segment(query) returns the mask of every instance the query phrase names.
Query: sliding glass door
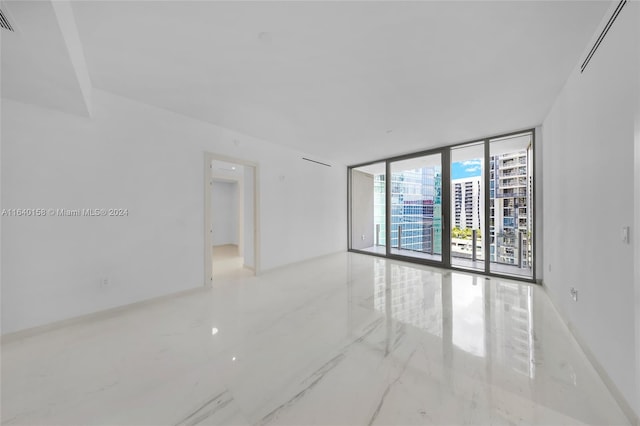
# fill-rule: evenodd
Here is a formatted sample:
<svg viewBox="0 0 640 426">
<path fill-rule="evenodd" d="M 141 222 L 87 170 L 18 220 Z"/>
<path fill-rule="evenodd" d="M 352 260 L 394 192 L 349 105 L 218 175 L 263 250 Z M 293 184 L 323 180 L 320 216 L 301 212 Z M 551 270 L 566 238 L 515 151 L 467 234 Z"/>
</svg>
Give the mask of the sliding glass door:
<svg viewBox="0 0 640 426">
<path fill-rule="evenodd" d="M 391 236 L 390 241 L 390 254 L 438 261 L 442 260 L 442 155 L 438 153 L 396 161 L 390 163 L 391 178 L 390 185 L 391 190 L 390 223 Z"/>
</svg>

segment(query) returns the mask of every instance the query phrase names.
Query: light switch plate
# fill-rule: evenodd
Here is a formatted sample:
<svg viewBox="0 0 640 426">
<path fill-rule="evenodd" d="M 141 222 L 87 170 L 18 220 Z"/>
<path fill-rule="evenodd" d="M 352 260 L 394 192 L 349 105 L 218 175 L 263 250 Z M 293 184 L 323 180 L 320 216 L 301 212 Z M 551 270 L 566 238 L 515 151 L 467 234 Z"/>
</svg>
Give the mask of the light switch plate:
<svg viewBox="0 0 640 426">
<path fill-rule="evenodd" d="M 623 227 L 622 228 L 622 232 L 621 234 L 622 242 L 628 244 L 629 242 L 629 227 L 627 226 Z"/>
</svg>

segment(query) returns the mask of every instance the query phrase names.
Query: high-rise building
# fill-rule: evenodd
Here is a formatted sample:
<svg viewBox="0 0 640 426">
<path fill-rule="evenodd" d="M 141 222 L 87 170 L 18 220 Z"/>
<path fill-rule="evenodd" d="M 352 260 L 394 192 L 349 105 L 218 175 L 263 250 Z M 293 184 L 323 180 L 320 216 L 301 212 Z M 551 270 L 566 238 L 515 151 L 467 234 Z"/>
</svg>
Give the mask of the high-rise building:
<svg viewBox="0 0 640 426">
<path fill-rule="evenodd" d="M 462 229 L 472 229 L 481 230 L 483 226 L 483 207 L 484 203 L 481 188 L 481 176 L 468 177 L 452 180 L 451 190 L 454 203 L 454 209 L 453 226 Z"/>
<path fill-rule="evenodd" d="M 524 150 L 497 155 L 490 158 L 490 261 L 495 262 L 525 266 L 529 266 L 530 257 L 528 240 L 530 236 L 531 213 L 529 207 L 532 202 L 530 192 L 531 183 L 530 166 L 527 151 Z"/>
<path fill-rule="evenodd" d="M 412 170 L 392 173 L 391 182 L 391 247 L 437 254 L 441 253 L 441 214 L 442 180 L 440 167 L 425 167 Z M 384 246 L 384 228 L 385 206 L 384 201 L 385 179 L 384 174 L 374 175 L 374 222 L 380 230 L 379 244 Z"/>
</svg>

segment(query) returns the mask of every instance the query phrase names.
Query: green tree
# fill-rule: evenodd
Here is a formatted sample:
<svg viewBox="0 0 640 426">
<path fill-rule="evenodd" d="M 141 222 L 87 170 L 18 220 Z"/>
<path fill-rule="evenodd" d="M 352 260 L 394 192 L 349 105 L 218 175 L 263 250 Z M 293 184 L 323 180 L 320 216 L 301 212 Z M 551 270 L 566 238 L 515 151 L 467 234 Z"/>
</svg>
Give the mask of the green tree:
<svg viewBox="0 0 640 426">
<path fill-rule="evenodd" d="M 471 240 L 472 238 L 473 230 L 470 228 L 464 228 L 462 229 L 458 227 L 454 227 L 451 232 L 452 238 L 455 238 Z M 481 231 L 477 229 L 476 234 L 478 239 L 482 238 L 481 237 Z"/>
</svg>

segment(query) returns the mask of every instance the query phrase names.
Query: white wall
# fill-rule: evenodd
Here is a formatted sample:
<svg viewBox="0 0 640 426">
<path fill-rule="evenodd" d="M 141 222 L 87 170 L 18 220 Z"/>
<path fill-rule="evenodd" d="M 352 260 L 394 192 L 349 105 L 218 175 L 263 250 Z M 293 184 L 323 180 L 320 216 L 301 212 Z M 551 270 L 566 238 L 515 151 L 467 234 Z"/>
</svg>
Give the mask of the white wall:
<svg viewBox="0 0 640 426">
<path fill-rule="evenodd" d="M 204 285 L 204 173 L 203 160 L 205 151 L 259 163 L 261 228 L 260 243 L 262 270 L 346 249 L 344 234 L 346 229 L 346 167 L 339 165 L 329 168 L 301 160 L 302 153 L 95 89 L 92 119 L 2 99 L 2 208 L 128 208 L 127 217 L 2 217 L 2 334 Z M 103 275 L 111 281 L 106 287 L 98 284 Z"/>
<path fill-rule="evenodd" d="M 255 210 L 254 199 L 255 195 L 254 184 L 254 175 L 255 171 L 253 167 L 245 166 L 244 168 L 243 189 L 243 215 L 242 219 L 244 223 L 243 230 L 243 246 L 244 266 L 254 269 L 256 268 L 254 247 L 255 241 L 255 235 L 254 218 Z"/>
<path fill-rule="evenodd" d="M 351 247 L 354 249 L 361 249 L 373 246 L 375 244 L 374 235 L 374 175 L 353 169 L 351 177 L 352 217 L 352 236 Z"/>
<path fill-rule="evenodd" d="M 238 182 L 226 182 L 214 181 L 212 184 L 212 246 L 232 244 L 237 246 L 239 239 L 239 215 Z"/>
<path fill-rule="evenodd" d="M 544 232 L 544 283 L 555 304 L 568 321 L 579 339 L 583 342 L 629 405 L 640 413 L 639 388 L 634 327 L 637 305 L 634 301 L 634 264 L 640 257 L 633 244 L 622 243 L 621 227 L 634 225 L 634 204 L 640 195 L 634 188 L 634 149 L 634 120 L 637 114 L 638 78 L 639 73 L 638 60 L 639 2 L 629 2 L 609 32 L 584 73 L 574 70 L 543 124 Z M 569 293 L 571 287 L 578 289 L 578 302 L 573 302 Z"/>
</svg>

